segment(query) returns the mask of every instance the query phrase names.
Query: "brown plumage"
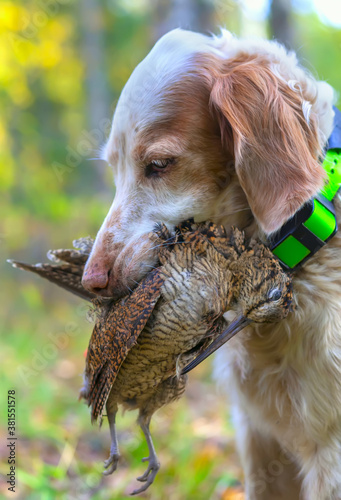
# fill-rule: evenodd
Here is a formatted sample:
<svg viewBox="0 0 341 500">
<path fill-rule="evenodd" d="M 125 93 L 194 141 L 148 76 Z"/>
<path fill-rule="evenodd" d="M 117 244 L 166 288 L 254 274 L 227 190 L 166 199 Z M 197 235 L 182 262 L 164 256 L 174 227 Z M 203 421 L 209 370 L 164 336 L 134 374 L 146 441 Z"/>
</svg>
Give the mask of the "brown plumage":
<svg viewBox="0 0 341 500">
<path fill-rule="evenodd" d="M 52 264 L 40 263 L 32 265 L 9 259 L 8 261 L 13 267 L 32 272 L 67 290 L 80 297 L 90 301 L 96 299 L 96 295 L 86 290 L 81 283 L 84 266 L 89 256 L 94 240 L 88 236 L 74 241 L 73 242 L 75 249 L 61 249 L 51 250 L 47 253 L 47 257 L 54 263 Z"/>
<path fill-rule="evenodd" d="M 91 416 L 92 421 L 101 420 L 104 407 L 113 384 L 122 364 L 131 348 L 136 342 L 137 338 L 145 326 L 161 294 L 161 286 L 164 281 L 158 268 L 151 272 L 131 295 L 124 298 L 117 302 L 114 307 L 108 308 L 101 315 L 94 328 L 89 344 L 86 361 L 85 381 L 86 386 L 82 391 L 82 396 L 87 399 L 88 405 L 92 407 Z"/>
<path fill-rule="evenodd" d="M 288 314 L 292 297 L 291 280 L 282 270 L 271 252 L 259 243 L 253 242 L 246 248 L 243 234 L 235 228 L 227 238 L 224 228 L 210 223 L 194 224 L 188 221 L 177 228 L 175 236 L 171 235 L 164 226 L 151 236 L 159 246 L 160 266 L 151 272 L 130 295 L 113 304 L 99 301 L 100 312 L 90 340 L 85 369 L 85 384 L 81 394 L 91 406 L 92 419 L 101 422 L 105 406 L 109 422 L 112 441 L 109 458 L 105 464 L 107 475 L 116 469 L 119 456 L 115 424 L 116 413 L 119 405 L 127 409 L 138 409 L 140 425 L 146 437 L 149 453 L 147 471 L 138 479 L 145 484 L 133 493 L 144 491 L 153 481 L 159 468 L 158 462 L 149 431 L 150 418 L 158 408 L 180 397 L 184 391 L 187 377 L 184 372 L 189 370 L 229 338 L 251 321 L 264 322 L 278 321 Z M 225 330 L 224 312 L 232 306 L 240 317 Z M 62 251 L 58 251 L 56 257 L 60 258 Z"/>
</svg>

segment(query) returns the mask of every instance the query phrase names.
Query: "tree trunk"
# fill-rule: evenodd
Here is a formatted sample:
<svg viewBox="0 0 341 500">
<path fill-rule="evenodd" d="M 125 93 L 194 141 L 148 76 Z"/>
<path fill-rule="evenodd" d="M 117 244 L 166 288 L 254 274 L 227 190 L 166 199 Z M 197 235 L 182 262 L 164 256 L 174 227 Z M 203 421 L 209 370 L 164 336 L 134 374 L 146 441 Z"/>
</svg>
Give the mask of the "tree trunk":
<svg viewBox="0 0 341 500">
<path fill-rule="evenodd" d="M 108 134 L 108 127 L 104 122 L 112 119 L 112 111 L 104 67 L 105 62 L 103 56 L 105 52 L 103 8 L 99 7 L 98 3 L 94 0 L 83 0 L 79 5 L 79 13 L 81 28 L 81 49 L 86 67 L 86 105 L 87 121 L 88 127 L 84 135 L 87 139 L 92 151 L 93 152 L 89 152 L 88 158 L 94 158 L 93 163 L 96 170 L 96 188 L 100 191 L 105 191 L 109 189 L 104 180 L 104 172 L 105 167 L 102 161 L 97 159 L 99 150 L 107 138 Z M 80 141 L 85 139 L 80 136 Z"/>
<path fill-rule="evenodd" d="M 175 28 L 181 28 L 208 34 L 209 32 L 214 30 L 214 2 L 206 0 L 157 0 L 155 5 L 154 24 L 154 42 L 167 32 Z"/>
<path fill-rule="evenodd" d="M 294 49 L 295 45 L 293 24 L 292 17 L 292 13 L 291 0 L 272 0 L 270 13 L 269 20 L 270 36 L 286 46 L 289 49 Z"/>
</svg>

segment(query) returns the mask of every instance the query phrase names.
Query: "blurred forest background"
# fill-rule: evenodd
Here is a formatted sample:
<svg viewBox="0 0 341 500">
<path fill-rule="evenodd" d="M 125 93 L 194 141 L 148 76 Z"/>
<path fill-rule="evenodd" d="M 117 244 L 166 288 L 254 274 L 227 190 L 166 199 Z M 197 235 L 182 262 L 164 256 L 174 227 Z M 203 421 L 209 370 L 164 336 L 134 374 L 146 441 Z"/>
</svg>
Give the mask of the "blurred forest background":
<svg viewBox="0 0 341 500">
<path fill-rule="evenodd" d="M 102 463 L 109 451 L 109 439 L 106 421 L 101 431 L 91 425 L 87 407 L 77 401 L 84 363 L 84 354 L 92 327 L 86 318 L 86 308 L 81 301 L 34 277 L 13 269 L 5 262 L 6 258 L 35 262 L 44 261 L 48 248 L 69 247 L 74 238 L 96 233 L 111 203 L 114 189 L 109 169 L 98 158 L 98 151 L 107 136 L 116 100 L 130 73 L 163 33 L 176 26 L 208 33 L 222 25 L 238 35 L 255 35 L 276 38 L 297 51 L 300 61 L 315 75 L 341 90 L 341 8 L 339 0 L 171 0 L 17 0 L 13 2 L 2 0 L 0 7 L 0 237 L 1 269 L 0 306 L 2 310 L 0 359 L 1 373 L 1 407 L 5 408 L 9 388 L 17 392 L 17 486 L 15 494 L 8 492 L 5 476 L 8 472 L 5 415 L 1 422 L 1 478 L 0 495 L 4 498 L 51 500 L 123 499 L 134 489 L 136 477 L 146 469 L 139 459 L 146 455 L 146 445 L 132 414 L 120 415 L 118 423 L 122 460 L 116 473 L 106 479 L 101 475 Z M 235 451 L 227 404 L 212 380 L 208 362 L 193 373 L 186 396 L 179 402 L 158 412 L 151 427 L 162 466 L 155 483 L 143 497 L 150 499 L 239 500 L 244 498 L 240 485 L 242 474 Z"/>
</svg>

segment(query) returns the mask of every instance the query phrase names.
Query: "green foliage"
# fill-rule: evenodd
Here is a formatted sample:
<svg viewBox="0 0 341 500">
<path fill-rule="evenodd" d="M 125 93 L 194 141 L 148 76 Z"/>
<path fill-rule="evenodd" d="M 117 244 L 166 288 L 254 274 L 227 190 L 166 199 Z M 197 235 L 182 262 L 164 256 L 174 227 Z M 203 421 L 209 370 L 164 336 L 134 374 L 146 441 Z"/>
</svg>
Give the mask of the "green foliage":
<svg viewBox="0 0 341 500">
<path fill-rule="evenodd" d="M 312 14 L 309 16 L 296 16 L 297 28 L 297 42 L 299 58 L 302 62 L 312 73 L 317 78 L 327 81 L 337 91 L 337 105 L 340 106 L 341 102 L 340 98 L 341 94 L 340 50 L 341 44 L 341 31 L 333 27 L 322 24 L 316 14 Z"/>
</svg>

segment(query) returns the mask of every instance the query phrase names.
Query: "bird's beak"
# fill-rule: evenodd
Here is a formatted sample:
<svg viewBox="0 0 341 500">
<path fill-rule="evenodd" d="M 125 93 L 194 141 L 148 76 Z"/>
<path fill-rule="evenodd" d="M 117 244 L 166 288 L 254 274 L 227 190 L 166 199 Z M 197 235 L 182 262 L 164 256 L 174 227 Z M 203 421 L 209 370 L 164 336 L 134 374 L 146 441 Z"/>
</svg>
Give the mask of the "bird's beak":
<svg viewBox="0 0 341 500">
<path fill-rule="evenodd" d="M 230 323 L 227 329 L 221 334 L 200 354 L 190 363 L 182 370 L 181 375 L 186 374 L 198 365 L 225 343 L 229 340 L 241 330 L 247 326 L 252 321 L 244 316 L 240 316 Z"/>
</svg>

